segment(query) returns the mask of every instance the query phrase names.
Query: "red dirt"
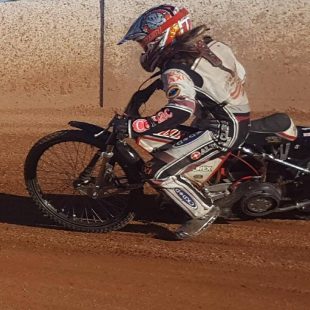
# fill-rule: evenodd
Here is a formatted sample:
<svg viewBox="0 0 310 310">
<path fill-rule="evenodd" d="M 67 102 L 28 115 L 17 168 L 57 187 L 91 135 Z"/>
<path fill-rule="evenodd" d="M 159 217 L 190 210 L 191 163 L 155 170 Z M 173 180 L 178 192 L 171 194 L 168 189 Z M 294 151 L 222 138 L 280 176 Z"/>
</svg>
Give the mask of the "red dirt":
<svg viewBox="0 0 310 310">
<path fill-rule="evenodd" d="M 25 192 L 22 176 L 23 163 L 26 153 L 34 142 L 44 134 L 63 128 L 69 119 L 80 119 L 102 124 L 102 110 L 78 105 L 68 108 L 29 108 L 5 106 L 1 108 L 1 151 L 0 238 L 0 274 L 1 278 L 0 309 L 160 309 L 306 309 L 310 307 L 310 258 L 310 223 L 305 221 L 283 220 L 268 220 L 214 224 L 209 231 L 194 239 L 184 242 L 168 242 L 159 237 L 168 229 L 176 226 L 157 222 L 150 224 L 135 222 L 122 231 L 108 234 L 85 234 L 56 229 L 33 211 L 33 205 Z M 105 109 L 105 122 L 111 111 Z"/>
<path fill-rule="evenodd" d="M 123 32 L 137 11 L 144 7 L 144 1 L 135 7 L 129 0 L 130 11 L 121 3 L 106 1 L 112 14 L 108 13 L 106 56 L 111 65 L 106 64 L 105 91 L 105 109 L 97 108 L 99 89 L 99 35 L 97 1 L 31 1 L 18 5 L 10 11 L 8 6 L 2 6 L 0 69 L 1 98 L 0 115 L 0 189 L 0 310 L 35 309 L 68 309 L 133 310 L 148 309 L 195 310 L 199 309 L 256 310 L 310 310 L 310 222 L 284 219 L 241 222 L 217 223 L 201 236 L 185 242 L 169 242 L 163 238 L 168 228 L 174 229 L 176 225 L 156 221 L 152 223 L 134 222 L 121 231 L 108 234 L 90 234 L 67 231 L 53 225 L 34 211 L 34 207 L 24 188 L 23 175 L 23 164 L 27 153 L 33 143 L 47 133 L 66 128 L 67 122 L 73 119 L 105 124 L 116 107 L 120 109 L 125 102 L 129 92 L 133 92 L 140 83 L 140 77 L 146 76 L 132 59 L 138 60 L 138 50 L 132 47 L 116 47 L 117 38 L 121 37 L 119 26 Z M 244 1 L 215 1 L 195 2 L 194 15 L 211 24 L 217 37 L 235 48 L 248 73 L 248 94 L 256 117 L 276 111 L 288 111 L 296 122 L 310 125 L 309 86 L 309 47 L 305 38 L 309 37 L 308 16 L 305 1 L 274 1 L 249 1 L 248 10 L 244 10 Z M 151 112 L 157 110 L 162 97 L 158 95 L 144 112 Z M 123 14 L 119 19 L 115 12 Z"/>
</svg>

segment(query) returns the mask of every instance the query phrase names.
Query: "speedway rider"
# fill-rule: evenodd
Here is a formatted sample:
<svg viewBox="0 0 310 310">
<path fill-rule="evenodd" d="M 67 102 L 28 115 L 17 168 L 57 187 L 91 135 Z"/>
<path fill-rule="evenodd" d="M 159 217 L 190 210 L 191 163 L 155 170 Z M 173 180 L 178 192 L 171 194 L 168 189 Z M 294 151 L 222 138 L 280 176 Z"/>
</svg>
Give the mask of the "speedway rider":
<svg viewBox="0 0 310 310">
<path fill-rule="evenodd" d="M 165 106 L 152 116 L 131 119 L 124 117 L 114 125 L 132 138 L 174 128 L 191 117 L 195 119 L 192 125 L 199 128 L 197 132 L 182 140 L 165 150 L 153 153 L 154 158 L 146 164 L 146 170 L 150 183 L 159 188 L 187 213 L 192 218 L 175 231 L 179 239 L 191 237 L 199 234 L 215 220 L 219 214 L 219 208 L 214 206 L 211 199 L 202 194 L 198 187 L 185 177 L 185 173 L 206 162 L 211 166 L 213 172 L 221 165 L 221 160 L 227 152 L 243 143 L 248 132 L 250 111 L 247 96 L 244 90 L 245 71 L 228 46 L 211 38 L 207 33 L 209 29 L 204 25 L 192 29 L 188 11 L 184 8 L 180 9 L 171 5 L 159 5 L 148 10 L 135 20 L 127 33 L 119 44 L 132 40 L 138 42 L 144 50 L 140 58 L 140 62 L 145 71 L 152 72 L 159 67 L 161 74 L 162 88 L 165 92 L 168 100 Z M 212 120 L 206 122 L 206 114 Z"/>
</svg>

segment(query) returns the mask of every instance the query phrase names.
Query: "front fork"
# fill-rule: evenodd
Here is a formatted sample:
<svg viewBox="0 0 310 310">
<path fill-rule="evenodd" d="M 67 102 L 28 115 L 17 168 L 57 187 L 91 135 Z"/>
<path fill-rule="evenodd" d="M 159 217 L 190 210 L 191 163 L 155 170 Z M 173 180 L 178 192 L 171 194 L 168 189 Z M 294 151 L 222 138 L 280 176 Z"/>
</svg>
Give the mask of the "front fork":
<svg viewBox="0 0 310 310">
<path fill-rule="evenodd" d="M 92 194 L 92 198 L 96 199 L 99 195 L 99 192 L 102 187 L 107 180 L 111 175 L 113 168 L 113 166 L 107 162 L 113 157 L 113 155 L 114 145 L 108 145 L 106 149 L 107 150 L 99 153 L 101 153 L 99 158 L 100 162 L 100 168 L 98 176 L 96 179 L 94 190 Z"/>
<path fill-rule="evenodd" d="M 74 188 L 82 188 L 90 183 L 92 179 L 92 174 L 94 169 L 99 160 L 100 169 L 99 167 L 98 177 L 95 179 L 95 183 L 92 187 L 91 193 L 87 192 L 89 193 L 93 199 L 98 199 L 100 190 L 108 179 L 110 178 L 113 169 L 112 165 L 108 163 L 113 156 L 114 145 L 108 145 L 105 151 L 100 151 L 98 150 L 84 170 L 80 174 L 77 180 L 74 181 Z"/>
</svg>

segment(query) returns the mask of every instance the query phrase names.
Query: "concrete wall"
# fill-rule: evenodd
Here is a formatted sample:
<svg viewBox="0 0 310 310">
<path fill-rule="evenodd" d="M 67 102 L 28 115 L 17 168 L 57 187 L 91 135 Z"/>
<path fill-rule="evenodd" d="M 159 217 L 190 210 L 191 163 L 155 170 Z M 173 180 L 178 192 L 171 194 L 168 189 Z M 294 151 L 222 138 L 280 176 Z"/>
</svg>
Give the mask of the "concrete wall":
<svg viewBox="0 0 310 310">
<path fill-rule="evenodd" d="M 98 105 L 99 81 L 99 27 L 100 23 L 99 0 L 21 0 L 13 3 L 0 3 L 0 89 L 1 101 L 8 104 L 24 104 L 35 101 L 39 104 L 70 105 L 75 104 Z M 181 2 L 192 11 L 192 18 L 195 24 L 206 23 L 211 27 L 211 35 L 232 45 L 239 59 L 246 67 L 248 74 L 248 89 L 253 108 L 257 110 L 277 108 L 286 109 L 290 107 L 309 111 L 310 45 L 309 39 L 310 5 L 309 0 L 234 0 L 201 1 L 190 0 Z M 117 47 L 116 43 L 136 16 L 154 4 L 153 0 L 133 1 L 135 0 L 120 1 L 106 0 L 106 51 L 105 55 L 106 65 L 106 98 L 110 101 L 118 93 L 128 93 L 133 91 L 145 74 L 137 67 L 139 48 L 133 44 Z"/>
</svg>

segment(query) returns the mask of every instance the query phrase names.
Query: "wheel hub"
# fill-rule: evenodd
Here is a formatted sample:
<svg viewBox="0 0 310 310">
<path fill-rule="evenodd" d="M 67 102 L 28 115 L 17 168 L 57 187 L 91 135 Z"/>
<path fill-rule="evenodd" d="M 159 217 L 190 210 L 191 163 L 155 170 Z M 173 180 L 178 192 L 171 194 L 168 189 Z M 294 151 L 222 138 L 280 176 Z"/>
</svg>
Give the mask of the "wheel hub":
<svg viewBox="0 0 310 310">
<path fill-rule="evenodd" d="M 265 212 L 269 210 L 273 207 L 274 203 L 274 202 L 271 198 L 267 197 L 258 197 L 260 196 L 252 198 L 248 201 L 247 206 L 248 210 L 252 212 L 259 213 Z"/>
</svg>

